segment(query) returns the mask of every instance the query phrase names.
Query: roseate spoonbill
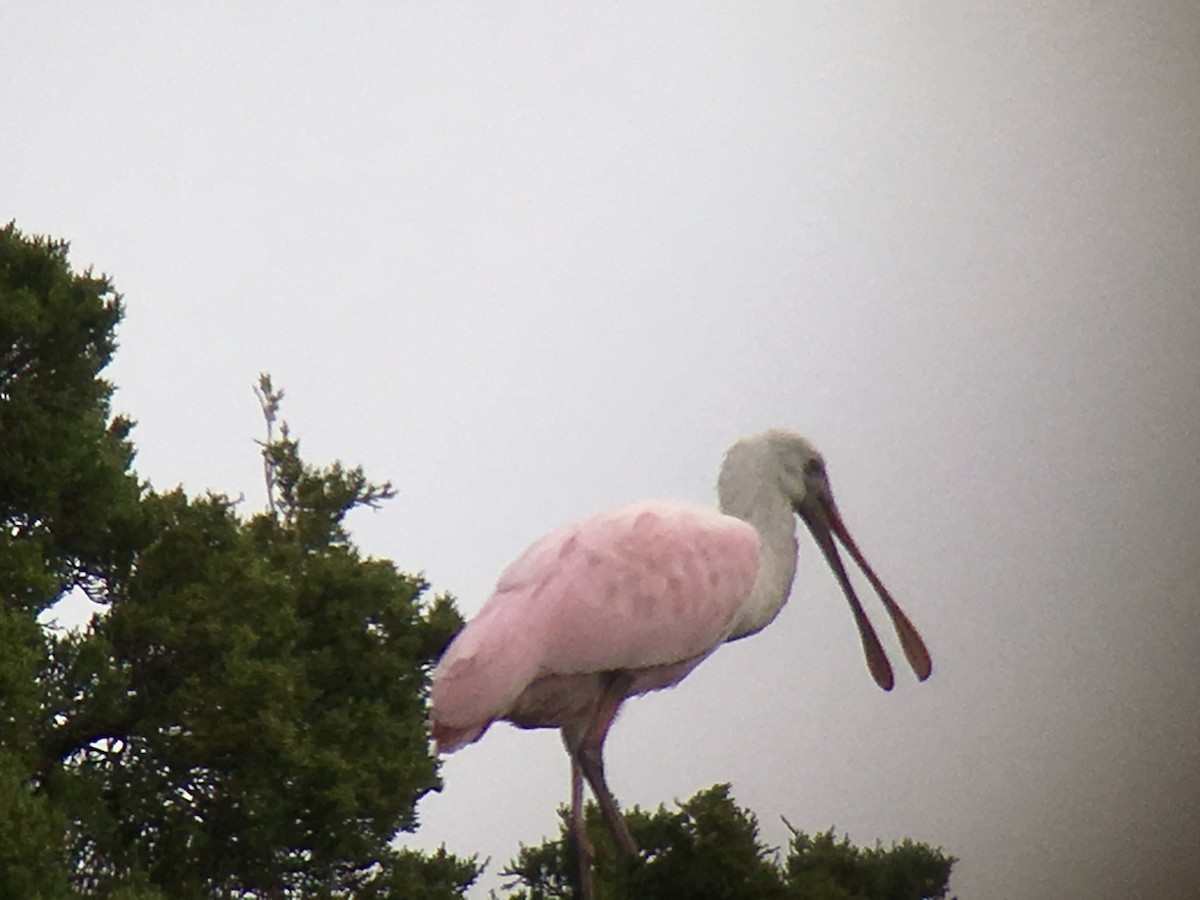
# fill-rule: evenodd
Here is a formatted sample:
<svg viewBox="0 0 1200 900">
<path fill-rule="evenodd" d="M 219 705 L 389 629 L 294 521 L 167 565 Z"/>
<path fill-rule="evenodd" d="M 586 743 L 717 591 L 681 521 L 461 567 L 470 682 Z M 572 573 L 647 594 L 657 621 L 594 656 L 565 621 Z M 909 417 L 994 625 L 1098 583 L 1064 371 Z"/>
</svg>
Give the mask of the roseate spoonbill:
<svg viewBox="0 0 1200 900">
<path fill-rule="evenodd" d="M 851 537 L 834 502 L 822 456 L 804 437 L 776 428 L 738 441 L 726 453 L 717 484 L 720 510 L 654 501 L 613 510 L 570 523 L 535 542 L 502 573 L 491 597 L 452 642 L 432 673 L 432 732 L 439 752 L 449 753 L 479 739 L 493 722 L 502 719 L 522 728 L 558 727 L 572 763 L 572 833 L 579 851 L 582 895 L 591 897 L 590 864 L 592 851 L 584 830 L 582 794 L 586 778 L 619 849 L 633 856 L 638 853 L 604 777 L 604 740 L 623 702 L 629 697 L 675 685 L 724 642 L 752 635 L 771 623 L 789 597 L 795 571 L 797 548 L 794 513 L 803 518 L 845 593 L 857 624 L 870 673 L 884 691 L 893 688 L 892 667 L 841 563 L 835 536 L 862 570 L 889 613 L 905 655 L 920 680 L 929 677 L 932 662 L 921 637 L 868 564 Z"/>
</svg>

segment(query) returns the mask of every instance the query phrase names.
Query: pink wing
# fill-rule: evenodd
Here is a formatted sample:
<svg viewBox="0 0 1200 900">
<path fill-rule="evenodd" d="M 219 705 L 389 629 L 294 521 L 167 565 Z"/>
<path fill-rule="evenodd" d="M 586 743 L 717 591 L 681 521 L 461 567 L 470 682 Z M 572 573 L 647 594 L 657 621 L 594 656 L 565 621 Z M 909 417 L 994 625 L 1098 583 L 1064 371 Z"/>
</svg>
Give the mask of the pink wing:
<svg viewBox="0 0 1200 900">
<path fill-rule="evenodd" d="M 622 508 L 570 524 L 539 539 L 503 572 L 491 597 L 453 642 L 433 673 L 432 702 L 435 727 L 474 730 L 503 715 L 532 680 L 542 675 L 638 669 L 669 664 L 703 655 L 726 638 L 733 617 L 750 594 L 758 564 L 758 535 L 750 525 L 712 510 L 654 502 Z"/>
</svg>

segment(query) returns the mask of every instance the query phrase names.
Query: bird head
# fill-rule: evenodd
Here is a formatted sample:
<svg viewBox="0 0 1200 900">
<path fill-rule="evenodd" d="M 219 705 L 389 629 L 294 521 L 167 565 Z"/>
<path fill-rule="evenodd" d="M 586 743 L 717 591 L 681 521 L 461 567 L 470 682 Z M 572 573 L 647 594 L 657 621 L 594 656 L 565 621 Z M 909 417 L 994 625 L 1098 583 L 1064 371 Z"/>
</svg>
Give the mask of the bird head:
<svg viewBox="0 0 1200 900">
<path fill-rule="evenodd" d="M 892 689 L 894 678 L 890 663 L 850 581 L 838 550 L 838 542 L 857 564 L 882 601 L 892 621 L 907 659 L 921 681 L 931 674 L 931 659 L 921 637 L 862 554 L 841 517 L 830 486 L 823 457 L 809 441 L 797 434 L 782 430 L 772 430 L 763 435 L 778 466 L 782 489 L 796 514 L 804 521 L 834 573 L 851 607 L 860 635 L 869 670 L 879 686 L 885 690 Z"/>
</svg>

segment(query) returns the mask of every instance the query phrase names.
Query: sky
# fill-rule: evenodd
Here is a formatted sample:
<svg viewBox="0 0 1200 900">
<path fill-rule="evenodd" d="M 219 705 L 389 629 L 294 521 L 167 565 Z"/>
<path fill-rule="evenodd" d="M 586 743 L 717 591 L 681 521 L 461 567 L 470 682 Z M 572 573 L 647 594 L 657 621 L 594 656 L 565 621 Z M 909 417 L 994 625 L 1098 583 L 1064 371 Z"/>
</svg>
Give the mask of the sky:
<svg viewBox="0 0 1200 900">
<path fill-rule="evenodd" d="M 73 265 L 110 274 L 125 300 L 113 406 L 136 419 L 137 471 L 157 487 L 244 495 L 247 512 L 264 505 L 254 381 L 265 370 L 287 391 L 283 412 L 311 462 L 346 461 L 396 485 L 396 500 L 349 523 L 361 548 L 426 576 L 473 614 L 503 567 L 535 538 L 569 518 L 648 497 L 712 503 L 720 455 L 735 438 L 777 425 L 802 431 L 822 449 L 844 518 L 874 567 L 926 637 L 935 674 L 921 685 L 905 670 L 887 695 L 868 676 L 849 611 L 814 545 L 802 534 L 793 600 L 766 632 L 718 651 L 677 688 L 628 703 L 607 744 L 610 784 L 625 806 L 669 804 L 726 780 L 775 845 L 787 841 L 781 816 L 809 831 L 834 825 L 860 844 L 914 837 L 960 857 L 951 886 L 962 899 L 1190 897 L 1200 876 L 1200 551 L 1200 6 L 1180 3 L 509 3 L 13 4 L 0 21 L 0 220 L 71 241 Z M 501 727 L 444 762 L 445 789 L 424 799 L 412 845 L 491 857 L 479 899 L 517 849 L 554 831 L 570 777 L 557 735 Z M 901 659 L 878 603 L 869 603 L 885 644 Z"/>
</svg>

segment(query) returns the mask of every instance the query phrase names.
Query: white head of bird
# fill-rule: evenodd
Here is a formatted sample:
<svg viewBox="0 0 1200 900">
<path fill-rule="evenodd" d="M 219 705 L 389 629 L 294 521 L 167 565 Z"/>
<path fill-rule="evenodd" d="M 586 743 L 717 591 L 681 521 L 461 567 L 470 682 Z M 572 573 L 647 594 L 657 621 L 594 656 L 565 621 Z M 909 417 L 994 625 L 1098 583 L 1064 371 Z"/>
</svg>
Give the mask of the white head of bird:
<svg viewBox="0 0 1200 900">
<path fill-rule="evenodd" d="M 896 629 L 903 651 L 921 681 L 931 673 L 931 660 L 921 638 L 861 553 L 846 527 L 834 500 L 822 455 L 805 437 L 785 429 L 773 429 L 739 440 L 728 450 L 717 481 L 720 511 L 752 524 L 762 541 L 758 575 L 749 598 L 735 622 L 730 640 L 756 633 L 772 621 L 787 600 L 794 575 L 797 551 L 792 514 L 803 519 L 842 587 L 855 618 L 870 671 L 880 687 L 890 691 L 894 683 L 891 667 L 875 632 L 860 603 L 837 550 L 836 538 L 853 558 L 880 597 Z"/>
</svg>

